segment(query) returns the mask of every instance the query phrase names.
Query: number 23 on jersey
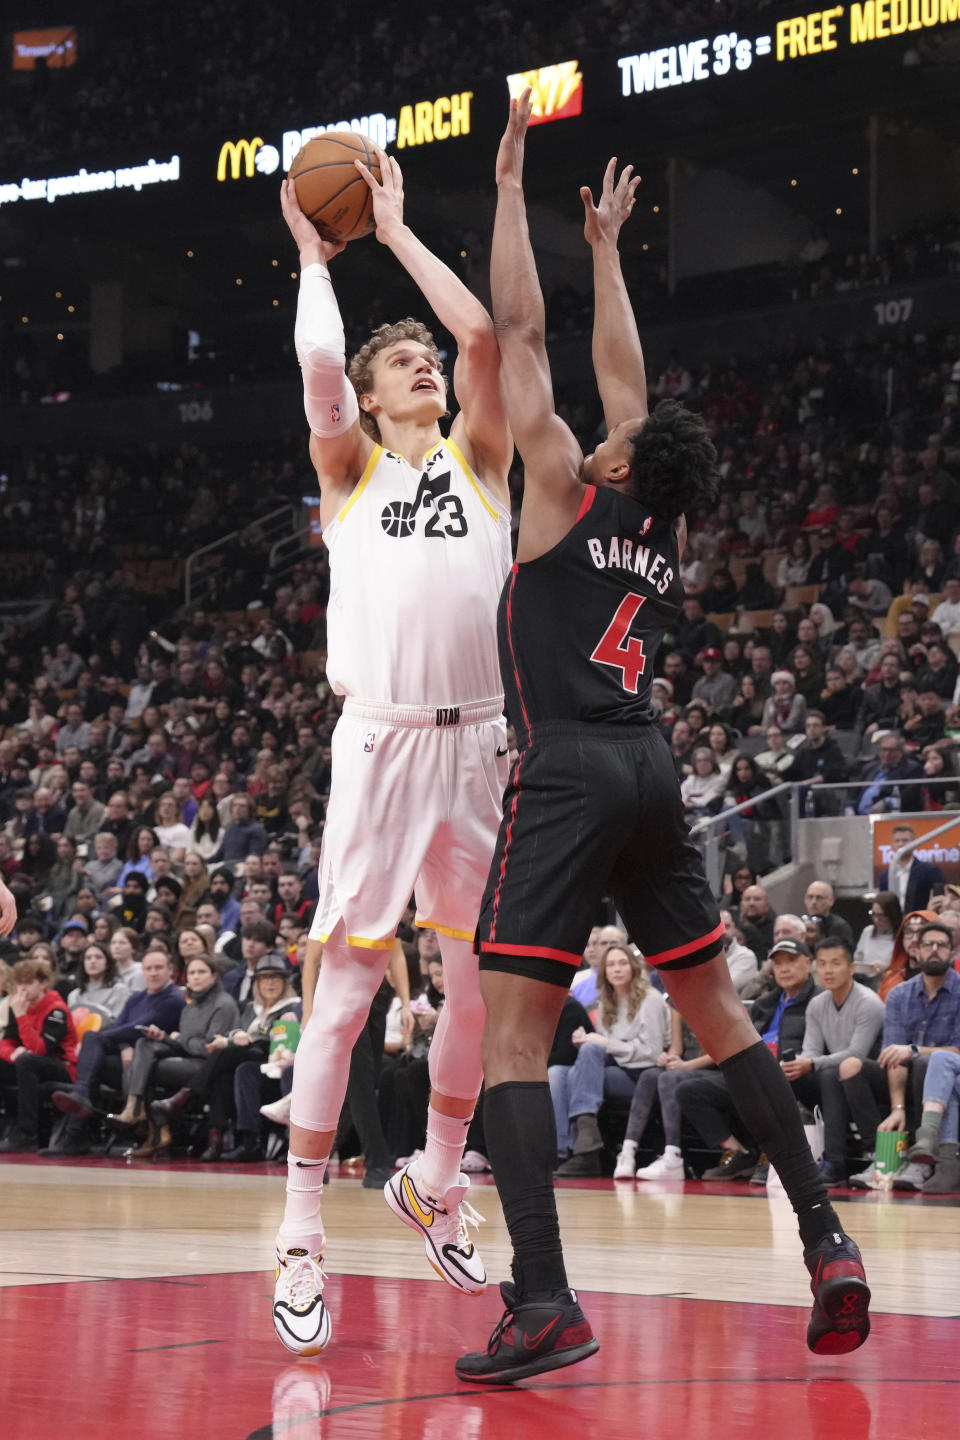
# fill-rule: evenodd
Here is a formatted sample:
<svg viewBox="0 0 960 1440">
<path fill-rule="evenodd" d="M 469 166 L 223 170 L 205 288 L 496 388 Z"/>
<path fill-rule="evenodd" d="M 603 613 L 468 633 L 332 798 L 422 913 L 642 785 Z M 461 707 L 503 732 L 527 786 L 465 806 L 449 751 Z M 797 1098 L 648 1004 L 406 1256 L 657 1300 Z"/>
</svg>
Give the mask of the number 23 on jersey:
<svg viewBox="0 0 960 1440">
<path fill-rule="evenodd" d="M 639 678 L 644 672 L 646 659 L 641 639 L 629 637 L 630 628 L 646 597 L 629 592 L 622 600 L 607 628 L 590 657 L 592 661 L 621 671 L 623 688 L 630 693 L 637 694 Z"/>
</svg>

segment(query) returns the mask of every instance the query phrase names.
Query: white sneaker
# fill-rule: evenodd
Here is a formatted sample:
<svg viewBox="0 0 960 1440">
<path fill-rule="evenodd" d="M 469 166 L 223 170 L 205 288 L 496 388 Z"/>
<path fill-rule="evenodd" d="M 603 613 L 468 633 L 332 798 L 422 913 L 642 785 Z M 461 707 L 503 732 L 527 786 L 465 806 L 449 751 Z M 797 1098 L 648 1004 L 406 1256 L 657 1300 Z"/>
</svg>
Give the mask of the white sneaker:
<svg viewBox="0 0 960 1440">
<path fill-rule="evenodd" d="M 283 1250 L 278 1246 L 273 1318 L 275 1331 L 285 1347 L 294 1354 L 304 1357 L 319 1354 L 329 1342 L 331 1331 L 330 1317 L 322 1296 L 324 1277 L 322 1266 L 322 1253 L 312 1258 L 306 1248 L 294 1247 Z"/>
<path fill-rule="evenodd" d="M 663 1154 L 646 1167 L 641 1168 L 636 1171 L 636 1178 L 640 1180 L 678 1180 L 683 1181 L 685 1177 L 685 1169 L 682 1154 L 679 1148 L 674 1146 L 668 1146 Z"/>
<path fill-rule="evenodd" d="M 279 1124 L 288 1126 L 290 1122 L 291 1100 L 291 1095 L 287 1094 L 274 1102 L 266 1104 L 260 1107 L 260 1113 L 269 1120 Z"/>
<path fill-rule="evenodd" d="M 906 1190 L 921 1191 L 925 1182 L 933 1173 L 932 1165 L 913 1162 L 909 1162 L 895 1173 L 893 1179 L 893 1188 L 900 1190 Z"/>
<path fill-rule="evenodd" d="M 625 1140 L 617 1157 L 616 1165 L 613 1174 L 614 1179 L 626 1179 L 630 1180 L 634 1178 L 636 1162 L 636 1141 Z"/>
<path fill-rule="evenodd" d="M 459 1176 L 460 1183 L 441 1197 L 429 1192 L 421 1181 L 414 1165 L 408 1165 L 390 1178 L 384 1188 L 384 1195 L 388 1205 L 403 1222 L 423 1236 L 427 1258 L 431 1265 L 448 1284 L 466 1294 L 477 1295 L 486 1289 L 487 1279 L 482 1259 L 468 1236 L 467 1224 L 478 1226 L 484 1219 L 463 1199 L 470 1185 L 465 1173 Z"/>
</svg>

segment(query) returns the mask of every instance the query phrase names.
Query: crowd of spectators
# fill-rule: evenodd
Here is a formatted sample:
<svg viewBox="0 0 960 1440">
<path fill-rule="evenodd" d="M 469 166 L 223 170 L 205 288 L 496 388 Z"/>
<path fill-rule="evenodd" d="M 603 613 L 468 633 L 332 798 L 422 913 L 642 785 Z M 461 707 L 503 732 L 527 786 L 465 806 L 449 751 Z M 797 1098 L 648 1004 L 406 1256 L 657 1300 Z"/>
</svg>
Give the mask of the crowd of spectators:
<svg viewBox="0 0 960 1440">
<path fill-rule="evenodd" d="M 776 914 L 762 885 L 744 884 L 724 911 L 724 947 L 732 980 L 764 1041 L 776 1056 L 809 1125 L 822 1175 L 829 1186 L 874 1189 L 891 1182 L 897 1189 L 942 1195 L 960 1190 L 957 1134 L 960 1031 L 960 899 L 934 875 L 927 876 L 917 910 L 904 910 L 892 890 L 877 894 L 858 939 L 836 909 L 832 886 L 815 879 L 804 894 L 807 915 Z M 613 1171 L 615 1180 L 685 1180 L 697 1154 L 700 1180 L 773 1183 L 766 1160 L 738 1117 L 723 1076 L 664 997 L 624 932 L 610 925 L 593 931 L 560 1021 L 548 1071 L 558 1133 L 558 1175 L 581 1178 L 603 1174 L 612 1135 L 625 1132 Z M 916 1141 L 896 1175 L 877 1167 L 874 1153 L 878 1135 L 915 1133 Z M 639 1149 L 653 1150 L 654 1159 L 638 1167 Z"/>
</svg>

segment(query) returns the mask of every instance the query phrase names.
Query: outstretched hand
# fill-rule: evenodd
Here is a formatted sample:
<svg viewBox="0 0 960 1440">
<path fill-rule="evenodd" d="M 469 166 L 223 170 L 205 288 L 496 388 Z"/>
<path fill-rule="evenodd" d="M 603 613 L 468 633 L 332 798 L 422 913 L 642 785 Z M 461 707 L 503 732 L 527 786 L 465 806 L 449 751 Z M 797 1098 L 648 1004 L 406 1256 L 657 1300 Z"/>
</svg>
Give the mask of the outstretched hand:
<svg viewBox="0 0 960 1440">
<path fill-rule="evenodd" d="M 627 165 L 614 185 L 614 177 L 618 160 L 614 156 L 608 163 L 604 174 L 599 206 L 595 205 L 590 187 L 584 185 L 579 191 L 585 207 L 584 235 L 588 243 L 593 246 L 604 240 L 616 243 L 620 229 L 634 207 L 636 190 L 641 180 L 641 176 L 633 176 L 633 165 Z"/>
<path fill-rule="evenodd" d="M 526 87 L 518 98 L 511 98 L 507 125 L 499 146 L 496 164 L 496 183 L 500 184 L 507 180 L 521 180 L 523 170 L 525 137 L 532 111 L 531 96 L 531 87 Z"/>
<path fill-rule="evenodd" d="M 389 244 L 391 233 L 404 224 L 403 210 L 404 206 L 403 178 L 401 169 L 396 159 L 388 156 L 379 146 L 373 145 L 381 173 L 379 181 L 365 164 L 359 160 L 354 161 L 356 168 L 370 189 L 377 237 L 381 243 Z"/>
<path fill-rule="evenodd" d="M 346 241 L 326 241 L 302 210 L 297 197 L 294 178 L 287 176 L 281 185 L 281 209 L 285 220 L 301 255 L 306 251 L 315 247 L 320 259 L 326 263 L 345 248 Z"/>
</svg>

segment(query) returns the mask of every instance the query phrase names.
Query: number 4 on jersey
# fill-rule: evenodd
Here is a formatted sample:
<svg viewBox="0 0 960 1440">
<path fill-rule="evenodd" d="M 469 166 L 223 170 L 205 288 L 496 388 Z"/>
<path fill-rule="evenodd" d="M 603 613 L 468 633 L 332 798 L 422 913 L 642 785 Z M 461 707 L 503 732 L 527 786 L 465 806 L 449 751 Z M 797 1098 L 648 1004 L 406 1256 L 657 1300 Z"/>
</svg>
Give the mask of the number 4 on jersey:
<svg viewBox="0 0 960 1440">
<path fill-rule="evenodd" d="M 592 661 L 621 670 L 623 688 L 633 694 L 637 694 L 639 677 L 644 673 L 646 659 L 641 639 L 628 638 L 630 628 L 646 597 L 630 593 L 622 601 L 608 627 L 590 657 Z"/>
</svg>

